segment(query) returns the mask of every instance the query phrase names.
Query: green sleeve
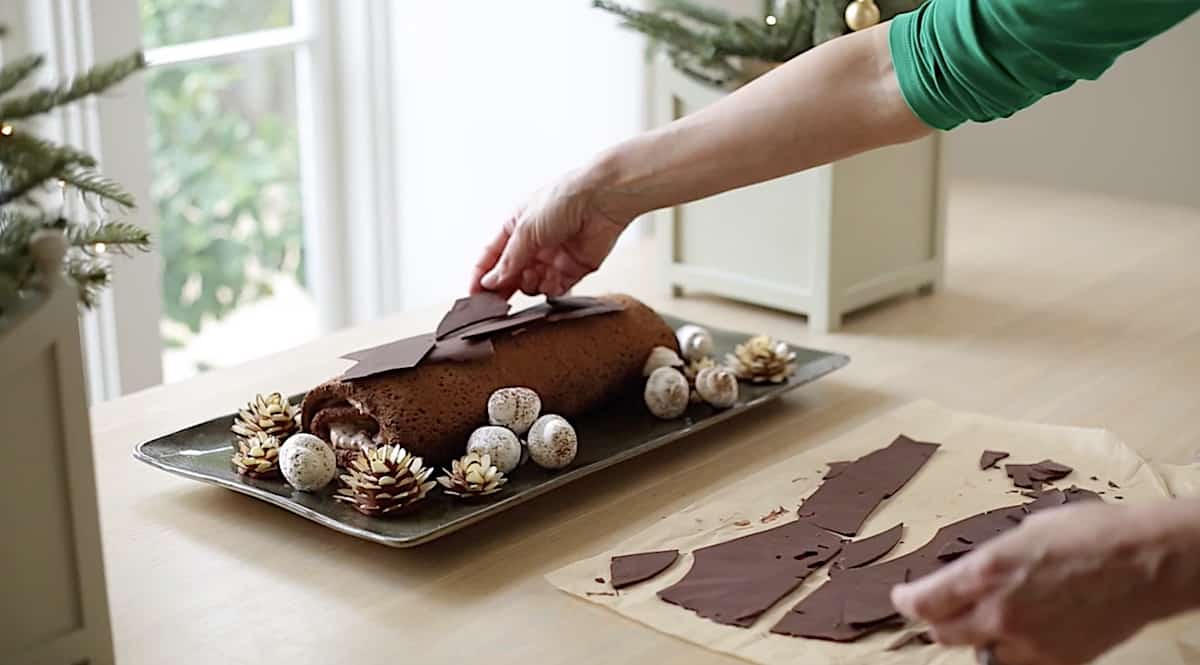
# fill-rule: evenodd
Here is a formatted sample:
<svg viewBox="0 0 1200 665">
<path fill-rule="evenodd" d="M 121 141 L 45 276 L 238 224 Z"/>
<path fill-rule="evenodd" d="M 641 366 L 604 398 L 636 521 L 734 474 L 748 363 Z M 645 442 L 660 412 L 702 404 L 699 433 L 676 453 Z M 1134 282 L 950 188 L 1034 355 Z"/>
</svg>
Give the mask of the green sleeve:
<svg viewBox="0 0 1200 665">
<path fill-rule="evenodd" d="M 889 30 L 890 51 L 901 92 L 915 115 L 932 128 L 948 130 L 966 121 L 984 122 L 1009 116 L 1049 94 L 1066 89 L 1079 79 L 1096 79 L 1121 55 L 1187 18 L 1200 7 L 1200 0 L 930 0 L 916 10 L 893 18 Z"/>
</svg>

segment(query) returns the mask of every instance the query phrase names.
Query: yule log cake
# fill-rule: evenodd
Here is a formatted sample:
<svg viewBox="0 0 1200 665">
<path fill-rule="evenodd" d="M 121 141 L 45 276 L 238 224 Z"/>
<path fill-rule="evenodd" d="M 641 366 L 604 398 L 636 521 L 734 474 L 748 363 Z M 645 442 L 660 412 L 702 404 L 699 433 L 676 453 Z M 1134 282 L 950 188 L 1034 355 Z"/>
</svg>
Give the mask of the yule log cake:
<svg viewBox="0 0 1200 665">
<path fill-rule="evenodd" d="M 598 298 L 562 298 L 510 314 L 506 303 L 488 293 L 459 301 L 438 327 L 438 331 L 347 355 L 359 363 L 341 376 L 309 390 L 302 404 L 302 427 L 345 450 L 363 443 L 396 443 L 436 465 L 461 455 L 472 430 L 487 423 L 486 403 L 494 390 L 511 386 L 525 386 L 542 396 L 542 412 L 571 417 L 588 411 L 639 383 L 644 362 L 655 346 L 678 348 L 673 330 L 652 309 L 628 295 L 611 295 Z"/>
</svg>

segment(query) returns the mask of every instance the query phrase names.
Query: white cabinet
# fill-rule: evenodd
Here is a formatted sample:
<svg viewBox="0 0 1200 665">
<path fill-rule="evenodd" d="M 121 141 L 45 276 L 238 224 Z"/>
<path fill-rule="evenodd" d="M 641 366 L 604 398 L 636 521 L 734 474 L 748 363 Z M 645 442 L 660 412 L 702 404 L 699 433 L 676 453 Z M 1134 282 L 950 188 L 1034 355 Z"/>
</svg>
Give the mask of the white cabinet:
<svg viewBox="0 0 1200 665">
<path fill-rule="evenodd" d="M 806 315 L 812 329 L 822 332 L 839 328 L 843 314 L 905 292 L 933 290 L 942 279 L 945 236 L 938 137 L 934 136 L 909 144 L 891 147 L 656 213 L 656 231 L 660 262 L 659 276 L 676 295 L 693 290 Z M 723 93 L 689 79 L 660 59 L 655 65 L 655 123 L 663 124 L 718 100 Z"/>
<path fill-rule="evenodd" d="M 0 323 L 0 420 L 5 430 L 0 442 L 0 467 L 6 479 L 0 485 L 0 620 L 0 663 L 19 665 L 111 665 L 113 658 L 100 541 L 93 462 L 75 296 L 71 289 L 60 284 L 47 300 Z"/>
</svg>

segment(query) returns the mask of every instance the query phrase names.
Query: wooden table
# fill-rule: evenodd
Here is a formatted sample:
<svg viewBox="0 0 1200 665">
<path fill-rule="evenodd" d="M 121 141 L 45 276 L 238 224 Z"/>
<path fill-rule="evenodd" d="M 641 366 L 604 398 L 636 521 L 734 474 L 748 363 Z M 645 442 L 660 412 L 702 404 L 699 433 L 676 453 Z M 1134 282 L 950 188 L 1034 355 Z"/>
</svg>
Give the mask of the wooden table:
<svg viewBox="0 0 1200 665">
<path fill-rule="evenodd" d="M 1110 428 L 1149 459 L 1188 463 L 1200 447 L 1200 211 L 1156 207 L 1127 201 L 964 184 L 951 197 L 948 287 L 933 297 L 913 297 L 852 316 L 839 335 L 810 335 L 801 319 L 711 299 L 672 300 L 642 291 L 654 262 L 647 243 L 636 241 L 581 290 L 627 289 L 665 310 L 723 327 L 763 332 L 852 355 L 852 365 L 753 417 L 727 424 L 598 475 L 416 551 L 393 550 L 340 535 L 246 497 L 173 477 L 131 460 L 133 444 L 233 409 L 258 390 L 300 391 L 340 371 L 339 353 L 434 327 L 440 307 L 338 333 L 294 351 L 103 404 L 93 410 L 102 525 L 117 657 L 122 665 L 273 663 L 489 663 L 734 663 L 734 659 L 709 653 L 560 594 L 542 580 L 543 573 L 607 547 L 737 478 L 811 447 L 908 401 L 928 397 L 955 408 L 1036 421 Z"/>
</svg>

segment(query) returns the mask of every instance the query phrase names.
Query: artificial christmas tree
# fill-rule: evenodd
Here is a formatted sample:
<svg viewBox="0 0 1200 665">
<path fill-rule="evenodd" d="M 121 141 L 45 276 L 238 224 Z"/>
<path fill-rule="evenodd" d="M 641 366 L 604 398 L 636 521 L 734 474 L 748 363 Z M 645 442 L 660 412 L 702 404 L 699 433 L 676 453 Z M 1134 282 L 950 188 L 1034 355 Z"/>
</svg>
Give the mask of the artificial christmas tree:
<svg viewBox="0 0 1200 665">
<path fill-rule="evenodd" d="M 593 6 L 620 16 L 624 26 L 650 36 L 655 45 L 661 46 L 675 67 L 692 78 L 719 87 L 736 86 L 824 42 L 852 31 L 865 28 L 921 5 L 921 0 L 775 0 L 767 2 L 762 16 L 737 17 L 691 0 L 658 0 L 656 9 L 649 11 L 638 10 L 610 0 L 593 0 Z"/>
</svg>

